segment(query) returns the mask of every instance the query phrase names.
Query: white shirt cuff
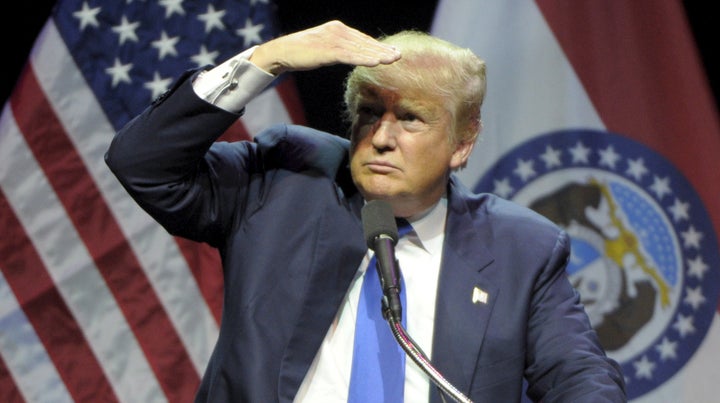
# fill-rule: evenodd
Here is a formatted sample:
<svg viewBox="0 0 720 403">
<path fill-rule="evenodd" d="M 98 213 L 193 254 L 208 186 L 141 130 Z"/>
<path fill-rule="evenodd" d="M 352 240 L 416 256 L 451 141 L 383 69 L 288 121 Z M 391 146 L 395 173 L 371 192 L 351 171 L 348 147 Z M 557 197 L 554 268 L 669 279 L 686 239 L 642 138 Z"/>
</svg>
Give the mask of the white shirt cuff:
<svg viewBox="0 0 720 403">
<path fill-rule="evenodd" d="M 253 64 L 248 60 L 257 46 L 245 50 L 222 64 L 200 74 L 193 83 L 193 88 L 196 94 L 203 99 L 225 110 L 233 112 L 239 112 L 254 98 L 264 90 L 276 77 Z"/>
</svg>

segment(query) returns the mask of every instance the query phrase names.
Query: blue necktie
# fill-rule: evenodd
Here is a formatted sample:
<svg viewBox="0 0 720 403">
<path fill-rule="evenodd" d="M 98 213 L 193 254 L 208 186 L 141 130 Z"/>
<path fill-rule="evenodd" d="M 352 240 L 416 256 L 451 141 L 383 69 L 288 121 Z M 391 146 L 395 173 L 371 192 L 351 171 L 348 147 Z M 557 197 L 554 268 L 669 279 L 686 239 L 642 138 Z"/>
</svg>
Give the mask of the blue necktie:
<svg viewBox="0 0 720 403">
<path fill-rule="evenodd" d="M 381 307 L 382 291 L 378 274 L 375 266 L 377 261 L 373 255 L 365 274 L 358 305 L 357 312 L 351 378 L 348 397 L 348 403 L 399 403 L 403 401 L 405 358 L 405 353 L 395 340 L 388 324 L 383 317 Z M 399 239 L 413 228 L 404 220 L 398 219 L 398 225 Z M 404 327 L 406 322 L 406 310 L 404 284 L 401 277 L 401 284 L 402 322 Z"/>
</svg>

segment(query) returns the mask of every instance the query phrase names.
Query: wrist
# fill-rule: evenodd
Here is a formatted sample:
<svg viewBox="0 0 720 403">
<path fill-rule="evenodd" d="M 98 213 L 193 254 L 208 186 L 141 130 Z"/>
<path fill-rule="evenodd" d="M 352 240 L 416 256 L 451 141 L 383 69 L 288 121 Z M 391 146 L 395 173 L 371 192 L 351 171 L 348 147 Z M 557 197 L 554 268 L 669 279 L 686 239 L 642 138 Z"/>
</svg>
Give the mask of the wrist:
<svg viewBox="0 0 720 403">
<path fill-rule="evenodd" d="M 248 60 L 259 68 L 272 75 L 277 76 L 286 71 L 287 70 L 277 59 L 277 52 L 271 49 L 271 41 L 257 46 Z"/>
</svg>

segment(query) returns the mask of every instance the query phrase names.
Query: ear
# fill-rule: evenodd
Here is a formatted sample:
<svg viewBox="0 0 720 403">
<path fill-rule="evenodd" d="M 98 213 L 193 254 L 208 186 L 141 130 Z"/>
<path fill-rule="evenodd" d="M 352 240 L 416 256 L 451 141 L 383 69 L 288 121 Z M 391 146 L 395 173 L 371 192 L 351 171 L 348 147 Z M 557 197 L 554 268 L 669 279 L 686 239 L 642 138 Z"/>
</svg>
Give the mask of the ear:
<svg viewBox="0 0 720 403">
<path fill-rule="evenodd" d="M 465 167 L 468 159 L 473 149 L 475 142 L 473 141 L 466 141 L 458 144 L 457 145 L 452 155 L 450 162 L 450 169 L 455 170 Z"/>
</svg>

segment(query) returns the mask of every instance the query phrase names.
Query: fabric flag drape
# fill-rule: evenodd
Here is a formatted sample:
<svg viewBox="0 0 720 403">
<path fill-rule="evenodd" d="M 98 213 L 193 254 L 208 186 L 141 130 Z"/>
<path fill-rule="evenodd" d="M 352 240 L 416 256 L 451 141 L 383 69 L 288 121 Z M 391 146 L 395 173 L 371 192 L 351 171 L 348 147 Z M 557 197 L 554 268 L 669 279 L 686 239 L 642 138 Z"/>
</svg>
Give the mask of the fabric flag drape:
<svg viewBox="0 0 720 403">
<path fill-rule="evenodd" d="M 715 390 L 720 371 L 716 358 L 720 345 L 718 232 L 720 228 L 720 131 L 717 111 L 680 1 L 589 1 L 559 2 L 547 0 L 528 2 L 453 0 L 439 3 L 432 29 L 436 35 L 473 49 L 488 65 L 488 92 L 483 112 L 483 136 L 461 177 L 465 183 L 477 190 L 491 192 L 534 208 L 564 227 L 571 234 L 573 251 L 568 270 L 607 352 L 622 365 L 631 402 L 717 402 Z"/>
<path fill-rule="evenodd" d="M 103 156 L 116 130 L 162 94 L 184 70 L 218 63 L 244 49 L 277 35 L 273 6 L 269 1 L 137 1 L 107 2 L 71 0 L 58 2 L 36 41 L 28 61 L 0 117 L 0 353 L 0 402 L 126 401 L 131 402 L 192 401 L 216 338 L 222 303 L 222 279 L 217 252 L 205 246 L 170 236 L 133 202 L 105 166 Z M 248 138 L 271 122 L 305 123 L 292 79 L 287 76 L 249 105 L 245 116 L 224 135 L 223 139 Z"/>
</svg>

